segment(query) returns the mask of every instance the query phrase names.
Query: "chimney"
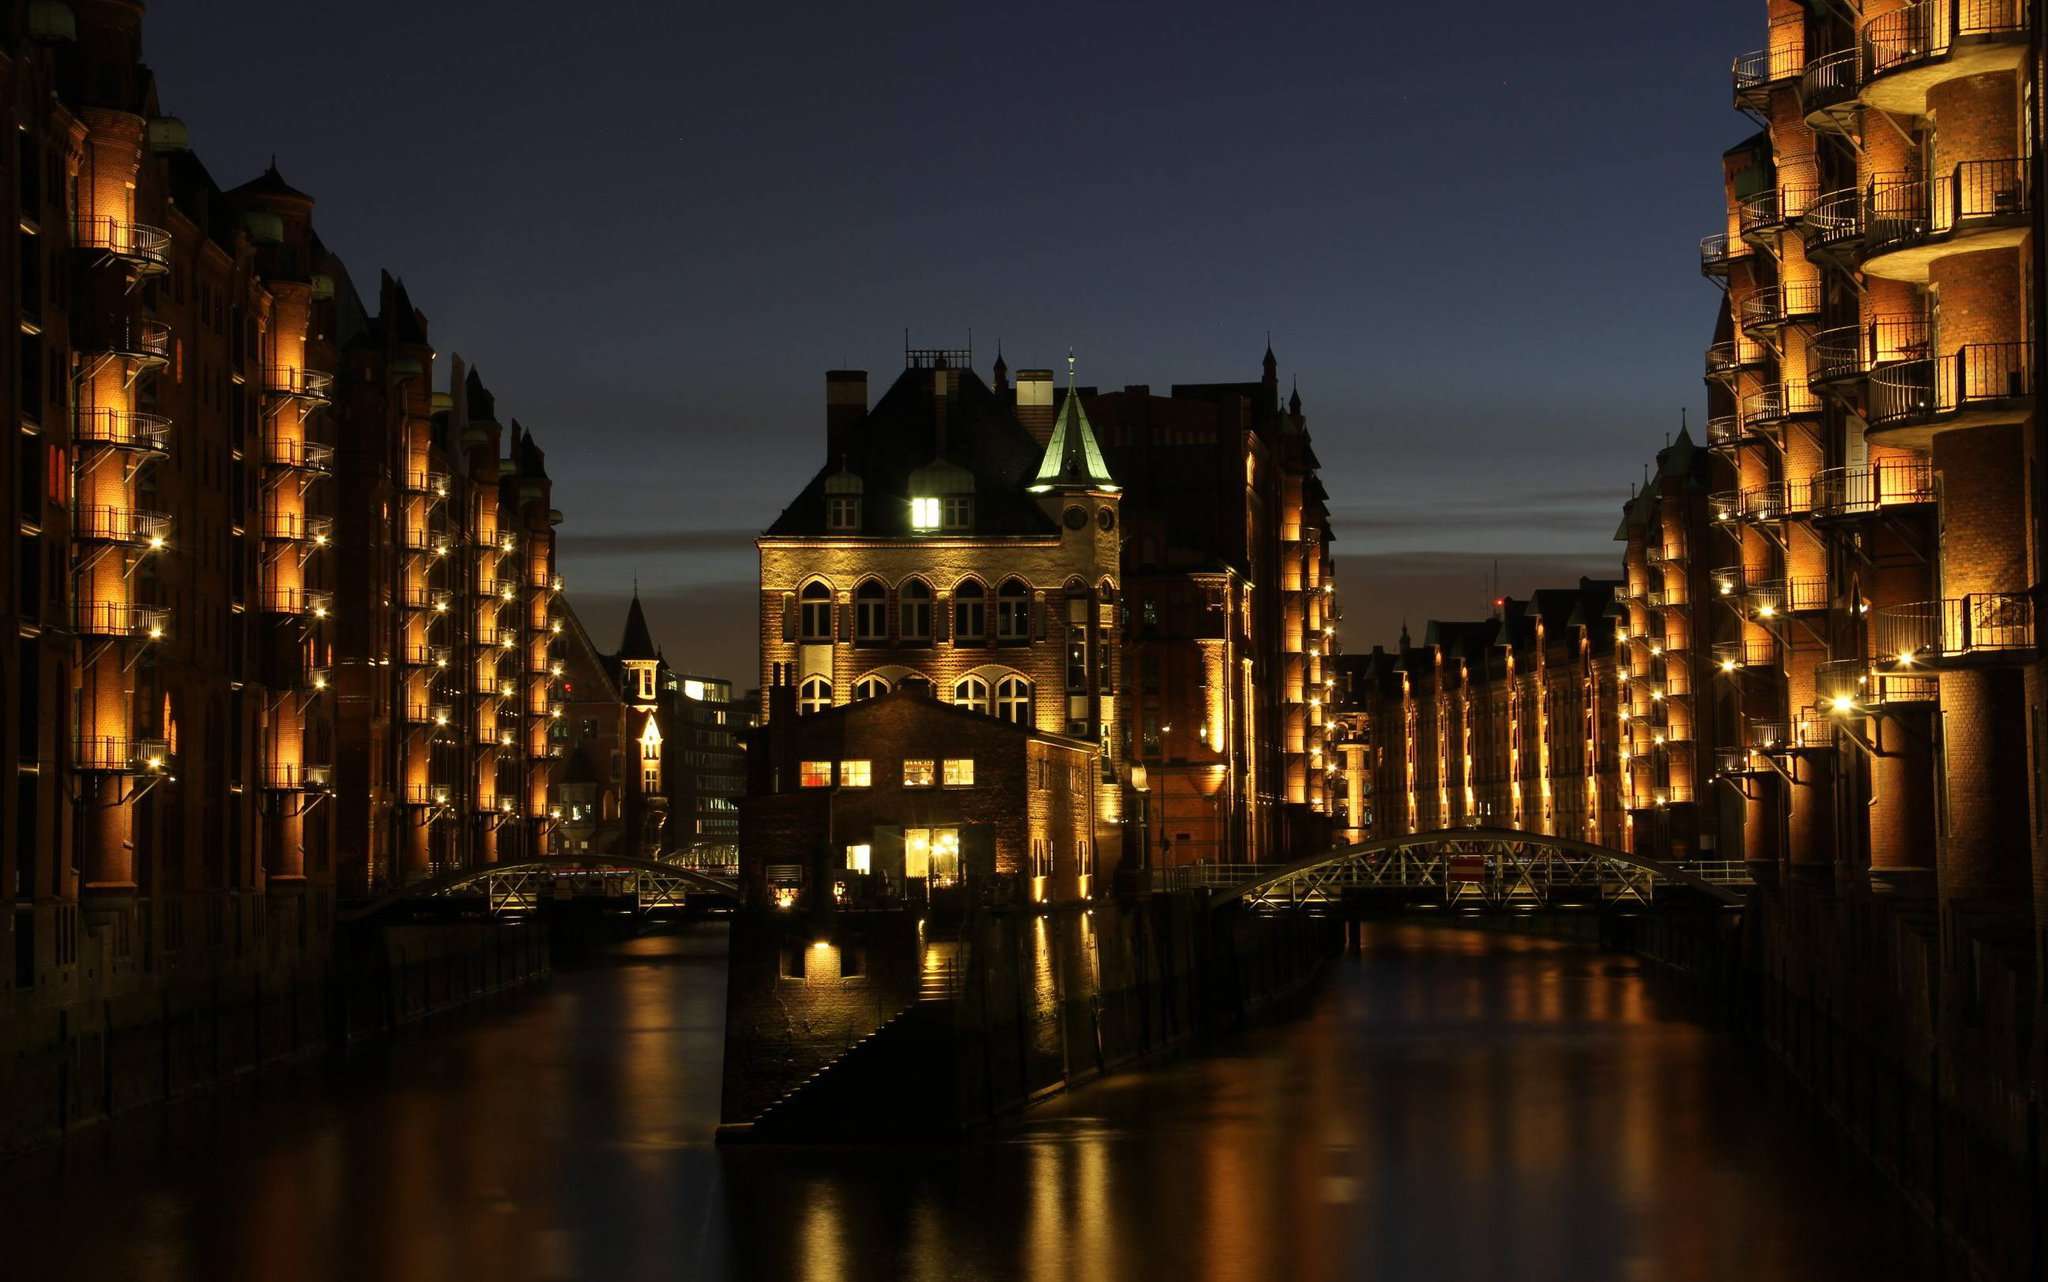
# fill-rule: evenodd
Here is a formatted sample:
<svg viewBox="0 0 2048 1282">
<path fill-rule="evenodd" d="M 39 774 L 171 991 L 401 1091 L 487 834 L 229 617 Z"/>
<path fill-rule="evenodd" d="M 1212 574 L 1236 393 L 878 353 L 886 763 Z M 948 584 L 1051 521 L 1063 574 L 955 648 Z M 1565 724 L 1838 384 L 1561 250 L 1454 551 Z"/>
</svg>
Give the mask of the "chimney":
<svg viewBox="0 0 2048 1282">
<path fill-rule="evenodd" d="M 1049 369 L 1018 370 L 1016 377 L 1016 419 L 1040 446 L 1048 445 L 1051 436 L 1055 417 L 1053 374 Z"/>
<path fill-rule="evenodd" d="M 867 413 L 867 373 L 863 370 L 827 370 L 826 377 L 828 466 L 842 462 L 852 450 L 855 432 Z"/>
</svg>

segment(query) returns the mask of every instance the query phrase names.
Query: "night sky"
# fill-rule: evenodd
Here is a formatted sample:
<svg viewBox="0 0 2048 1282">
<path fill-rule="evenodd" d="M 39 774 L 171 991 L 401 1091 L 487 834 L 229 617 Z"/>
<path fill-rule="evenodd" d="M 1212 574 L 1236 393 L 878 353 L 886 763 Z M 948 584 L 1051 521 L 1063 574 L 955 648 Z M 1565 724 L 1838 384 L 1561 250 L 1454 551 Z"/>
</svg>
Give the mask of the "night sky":
<svg viewBox="0 0 2048 1282">
<path fill-rule="evenodd" d="M 461 353 L 549 452 L 571 600 L 609 646 L 636 573 L 658 638 L 676 666 L 756 683 L 753 539 L 822 462 L 823 370 L 864 366 L 876 397 L 900 369 L 905 326 L 921 346 L 973 345 L 984 378 L 998 338 L 1011 367 L 1052 366 L 1074 347 L 1086 384 L 1254 379 L 1269 328 L 1285 382 L 1297 376 L 1335 511 L 1346 649 L 1391 640 L 1402 619 L 1483 614 L 1494 561 L 1509 593 L 1614 569 L 1619 504 L 1687 405 L 1697 430 L 1715 293 L 1697 274 L 1697 239 L 1721 225 L 1717 154 L 1751 130 L 1728 106 L 1729 57 L 1762 40 L 1762 5 L 1621 0 L 1316 5 L 711 5 L 698 3 L 355 0 L 346 5 L 158 2 L 144 39 L 165 103 L 223 187 L 251 178 L 274 153 L 287 180 L 317 197 L 317 226 L 372 295 L 379 266 L 403 275 L 442 355 Z"/>
</svg>

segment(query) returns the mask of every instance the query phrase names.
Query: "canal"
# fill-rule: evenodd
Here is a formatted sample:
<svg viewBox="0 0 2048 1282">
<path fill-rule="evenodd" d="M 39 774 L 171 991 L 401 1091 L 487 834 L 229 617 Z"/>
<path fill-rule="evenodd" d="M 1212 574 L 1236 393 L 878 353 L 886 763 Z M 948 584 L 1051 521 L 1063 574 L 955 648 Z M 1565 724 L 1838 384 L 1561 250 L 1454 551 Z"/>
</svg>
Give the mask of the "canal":
<svg viewBox="0 0 2048 1282">
<path fill-rule="evenodd" d="M 1630 961 L 1547 941 L 1420 927 L 1375 927 L 1361 956 L 1344 958 L 1305 1016 L 1199 1056 L 1112 1078 L 1048 1102 L 983 1143 L 894 1150 L 714 1149 L 723 1001 L 723 928 L 707 925 L 638 941 L 540 988 L 330 1063 L 271 1073 L 220 1093 L 132 1116 L 0 1169 L 0 1223 L 22 1279 L 227 1281 L 239 1279 L 1003 1279 L 1283 1279 L 1862 1280 L 1924 1277 L 1904 1216 L 1752 1052 L 1689 1020 L 1680 999 Z"/>
</svg>

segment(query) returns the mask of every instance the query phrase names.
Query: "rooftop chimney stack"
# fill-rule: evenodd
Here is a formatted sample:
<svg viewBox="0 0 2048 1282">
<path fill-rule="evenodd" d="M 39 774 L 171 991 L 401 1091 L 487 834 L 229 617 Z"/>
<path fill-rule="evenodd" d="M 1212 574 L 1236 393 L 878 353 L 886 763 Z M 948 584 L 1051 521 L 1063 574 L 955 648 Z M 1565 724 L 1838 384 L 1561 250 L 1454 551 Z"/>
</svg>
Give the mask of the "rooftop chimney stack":
<svg viewBox="0 0 2048 1282">
<path fill-rule="evenodd" d="M 867 372 L 863 370 L 827 370 L 826 379 L 828 464 L 839 464 L 847 458 L 853 447 L 856 432 L 867 413 Z"/>
<path fill-rule="evenodd" d="M 1055 416 L 1053 372 L 1048 369 L 1018 370 L 1016 377 L 1016 416 L 1018 421 L 1042 448 L 1050 442 Z"/>
</svg>

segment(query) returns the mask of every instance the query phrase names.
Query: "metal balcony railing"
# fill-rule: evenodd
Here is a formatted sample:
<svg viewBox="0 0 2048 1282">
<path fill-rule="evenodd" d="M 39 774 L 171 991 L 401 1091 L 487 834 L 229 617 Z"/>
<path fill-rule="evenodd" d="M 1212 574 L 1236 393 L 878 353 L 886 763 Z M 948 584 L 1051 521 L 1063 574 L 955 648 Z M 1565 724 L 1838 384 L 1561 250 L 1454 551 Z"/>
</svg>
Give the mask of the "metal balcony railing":
<svg viewBox="0 0 2048 1282">
<path fill-rule="evenodd" d="M 1740 322 L 1746 330 L 1767 330 L 1819 316 L 1822 292 L 1818 281 L 1803 281 L 1771 286 L 1753 291 L 1742 302 Z"/>
<path fill-rule="evenodd" d="M 269 613 L 325 619 L 332 610 L 332 594 L 329 590 L 290 586 L 272 586 L 264 593 L 264 608 Z"/>
<path fill-rule="evenodd" d="M 273 396 L 323 402 L 329 399 L 333 382 L 332 373 L 293 366 L 272 366 L 265 369 L 265 390 Z"/>
<path fill-rule="evenodd" d="M 1773 42 L 1769 47 L 1740 54 L 1733 59 L 1731 69 L 1733 100 L 1738 109 L 1756 110 L 1768 107 L 1770 91 L 1777 85 L 1793 81 L 1801 76 L 1806 59 L 1803 33 L 1797 24 L 1776 24 L 1772 32 Z"/>
<path fill-rule="evenodd" d="M 115 506 L 82 506 L 72 510 L 72 537 L 82 540 L 116 543 L 160 548 L 167 542 L 171 519 L 166 513 Z"/>
<path fill-rule="evenodd" d="M 266 461 L 271 466 L 323 475 L 332 474 L 334 451 L 332 446 L 303 438 L 273 434 L 266 441 Z"/>
<path fill-rule="evenodd" d="M 1964 345 L 1953 354 L 1895 363 L 1870 373 L 1867 423 L 1874 429 L 1921 425 L 1974 412 L 2010 408 L 2017 414 L 2032 396 L 2032 363 L 2029 343 L 2009 342 Z"/>
<path fill-rule="evenodd" d="M 1700 248 L 1701 270 L 1703 275 L 1712 276 L 1724 274 L 1733 263 L 1751 255 L 1752 249 L 1748 244 L 1725 233 L 1718 233 L 1702 238 Z"/>
<path fill-rule="evenodd" d="M 1731 414 L 1711 417 L 1707 424 L 1707 439 L 1710 449 L 1724 449 L 1739 446 L 1746 435 L 1740 414 Z"/>
<path fill-rule="evenodd" d="M 1873 651 L 1891 663 L 1907 666 L 1982 658 L 2027 657 L 2035 650 L 2034 602 L 2030 595 L 2019 593 L 1974 593 L 1955 598 L 1879 607 L 1870 614 Z"/>
<path fill-rule="evenodd" d="M 2030 208 L 2026 161 L 2017 157 L 1961 161 L 1949 175 L 1931 182 L 1912 175 L 1885 175 L 1872 178 L 1865 195 L 1865 258 L 1953 236 L 1977 226 L 2015 223 L 2023 219 Z"/>
<path fill-rule="evenodd" d="M 452 791 L 447 785 L 427 783 L 405 785 L 403 792 L 404 804 L 411 806 L 444 807 L 448 805 L 452 796 Z"/>
<path fill-rule="evenodd" d="M 1774 427 L 1788 418 L 1820 416 L 1823 408 L 1820 399 L 1807 385 L 1800 383 L 1780 383 L 1763 388 L 1743 398 L 1741 416 L 1747 427 Z"/>
<path fill-rule="evenodd" d="M 1836 251 L 1861 239 L 1864 233 L 1864 207 L 1862 190 L 1853 187 L 1820 194 L 1805 209 L 1801 218 L 1801 229 L 1809 248 L 1824 251 Z"/>
<path fill-rule="evenodd" d="M 265 513 L 263 529 L 265 538 L 272 541 L 306 543 L 324 547 L 331 541 L 333 518 L 303 513 L 273 513 Z"/>
<path fill-rule="evenodd" d="M 1884 507 L 1926 504 L 1936 500 L 1932 463 L 1924 459 L 1885 459 L 1867 467 L 1826 469 L 1816 474 L 1811 483 L 1812 509 L 1818 516 L 1843 517 L 1873 513 Z"/>
<path fill-rule="evenodd" d="M 1747 722 L 1745 729 L 1745 743 L 1752 750 L 1767 752 L 1781 751 L 1793 743 L 1791 723 L 1786 721 L 1763 721 L 1753 720 Z"/>
<path fill-rule="evenodd" d="M 157 640 L 163 637 L 168 627 L 169 613 L 166 608 L 128 602 L 88 601 L 73 602 L 73 622 L 75 630 L 81 635 L 98 637 L 133 638 Z"/>
<path fill-rule="evenodd" d="M 404 646 L 404 661 L 406 666 L 418 668 L 445 669 L 450 662 L 452 651 L 448 646 L 414 643 Z"/>
<path fill-rule="evenodd" d="M 75 770 L 95 773 L 150 774 L 166 773 L 173 766 L 168 741 L 160 738 L 82 735 L 75 735 L 72 742 L 72 765 Z"/>
<path fill-rule="evenodd" d="M 268 762 L 262 766 L 262 784 L 265 789 L 275 791 L 324 791 L 332 784 L 332 766 L 327 764 Z"/>
<path fill-rule="evenodd" d="M 1959 43 L 2006 39 L 2018 40 L 2026 37 L 2025 0 L 1918 0 L 1904 7 L 1868 20 L 1861 30 L 1859 44 L 1867 78 L 1872 79 L 1948 57 Z"/>
<path fill-rule="evenodd" d="M 1775 668 L 1778 663 L 1778 644 L 1775 639 L 1756 640 L 1745 638 L 1740 640 L 1716 642 L 1713 649 L 1716 666 L 1726 673 L 1743 668 Z"/>
<path fill-rule="evenodd" d="M 1853 103 L 1862 84 L 1863 49 L 1859 46 L 1815 57 L 1808 62 L 1801 76 L 1800 97 L 1802 108 L 1809 116 Z"/>
<path fill-rule="evenodd" d="M 1709 580 L 1715 595 L 1725 600 L 1732 600 L 1741 597 L 1748 589 L 1751 583 L 1762 581 L 1765 572 L 1759 568 L 1748 567 L 1741 565 L 1727 565 L 1710 570 Z"/>
<path fill-rule="evenodd" d="M 161 366 L 168 361 L 171 348 L 171 330 L 168 324 L 150 319 L 124 317 L 112 322 L 101 349 L 125 360 L 150 367 Z"/>
<path fill-rule="evenodd" d="M 477 585 L 477 593 L 479 597 L 492 599 L 502 603 L 511 602 L 517 599 L 519 592 L 517 580 L 507 577 L 494 577 L 480 580 Z"/>
<path fill-rule="evenodd" d="M 72 223 L 73 242 L 77 247 L 97 250 L 127 263 L 138 270 L 154 274 L 168 270 L 172 238 L 165 229 L 121 219 L 110 215 L 75 216 Z"/>
<path fill-rule="evenodd" d="M 80 445 L 137 451 L 154 454 L 166 454 L 168 436 L 172 423 L 168 417 L 158 414 L 110 408 L 76 405 L 73 411 L 73 442 Z"/>
<path fill-rule="evenodd" d="M 1873 707 L 1933 703 L 1939 699 L 1939 680 L 1934 674 L 1887 670 L 1871 659 L 1846 659 L 1821 663 L 1815 670 L 1816 705 L 1824 712 L 1845 713 Z"/>
<path fill-rule="evenodd" d="M 1738 490 L 1722 490 L 1711 493 L 1708 502 L 1710 520 L 1720 524 L 1731 524 L 1741 519 L 1743 512 L 1742 493 Z"/>
<path fill-rule="evenodd" d="M 447 473 L 429 470 L 410 470 L 405 474 L 404 489 L 410 494 L 446 497 L 449 487 L 449 477 Z"/>
<path fill-rule="evenodd" d="M 1741 492 L 1741 518 L 1746 521 L 1759 522 L 1775 521 L 1782 518 L 1787 511 L 1785 482 L 1768 482 L 1764 485 L 1748 488 Z"/>
</svg>

